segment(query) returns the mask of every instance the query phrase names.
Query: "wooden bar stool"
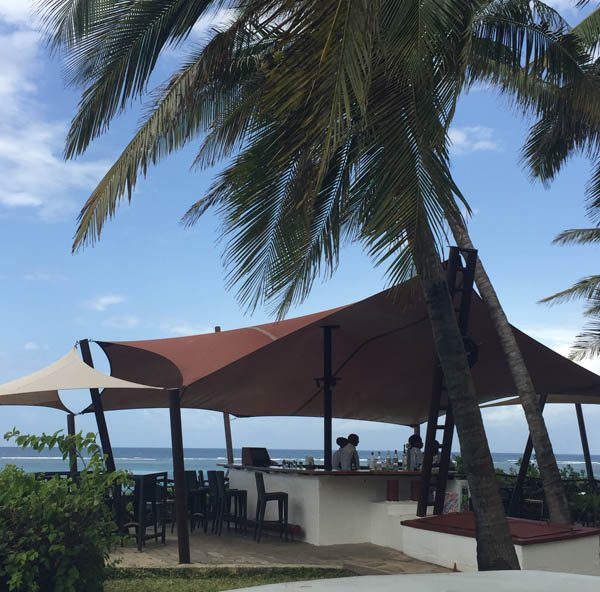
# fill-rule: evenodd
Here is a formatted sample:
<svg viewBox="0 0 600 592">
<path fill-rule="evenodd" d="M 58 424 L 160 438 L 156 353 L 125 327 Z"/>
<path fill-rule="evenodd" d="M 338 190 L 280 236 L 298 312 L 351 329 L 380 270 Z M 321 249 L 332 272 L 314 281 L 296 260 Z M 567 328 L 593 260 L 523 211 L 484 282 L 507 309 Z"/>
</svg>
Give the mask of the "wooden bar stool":
<svg viewBox="0 0 600 592">
<path fill-rule="evenodd" d="M 258 543 L 260 541 L 265 520 L 266 505 L 270 501 L 277 501 L 278 507 L 278 521 L 280 534 L 280 538 L 288 539 L 288 494 L 285 492 L 266 492 L 264 482 L 264 477 L 262 473 L 257 471 L 255 475 L 258 499 L 257 500 L 255 528 L 254 538 Z"/>
</svg>

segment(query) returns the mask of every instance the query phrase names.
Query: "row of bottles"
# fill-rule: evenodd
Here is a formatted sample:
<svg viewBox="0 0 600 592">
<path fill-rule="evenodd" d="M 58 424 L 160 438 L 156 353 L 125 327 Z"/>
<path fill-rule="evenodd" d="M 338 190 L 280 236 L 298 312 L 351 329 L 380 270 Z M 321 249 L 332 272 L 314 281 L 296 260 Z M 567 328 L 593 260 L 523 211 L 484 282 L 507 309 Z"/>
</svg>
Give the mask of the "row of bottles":
<svg viewBox="0 0 600 592">
<path fill-rule="evenodd" d="M 402 455 L 399 459 L 398 450 L 394 450 L 394 454 L 392 456 L 389 450 L 384 457 L 379 451 L 376 456 L 374 451 L 372 452 L 368 461 L 368 469 L 372 471 L 384 470 L 388 470 L 392 471 L 397 470 L 411 470 L 411 457 L 409 454 L 410 444 L 404 444 Z M 419 465 L 413 469 L 420 469 L 420 462 Z"/>
<path fill-rule="evenodd" d="M 368 469 L 372 471 L 385 470 L 402 470 L 408 466 L 408 456 L 405 444 L 403 451 L 402 458 L 400 459 L 398 454 L 398 450 L 394 450 L 393 456 L 389 450 L 383 458 L 380 450 L 375 456 L 375 452 L 372 452 L 368 460 Z"/>
</svg>

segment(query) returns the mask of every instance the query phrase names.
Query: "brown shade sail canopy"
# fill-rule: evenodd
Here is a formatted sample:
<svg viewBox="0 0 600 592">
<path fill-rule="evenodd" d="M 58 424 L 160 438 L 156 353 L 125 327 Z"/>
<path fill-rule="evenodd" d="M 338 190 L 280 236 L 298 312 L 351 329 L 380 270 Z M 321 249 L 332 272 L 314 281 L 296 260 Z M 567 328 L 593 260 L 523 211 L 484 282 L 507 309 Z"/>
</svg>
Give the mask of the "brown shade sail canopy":
<svg viewBox="0 0 600 592">
<path fill-rule="evenodd" d="M 410 425 L 420 423 L 427 418 L 435 359 L 433 340 L 427 312 L 417 280 L 412 280 L 395 289 L 385 291 L 351 305 L 288 320 L 235 330 L 185 337 L 127 342 L 98 342 L 108 357 L 113 375 L 131 381 L 167 388 L 183 388 L 181 407 L 223 411 L 239 416 L 323 416 L 323 393 L 316 381 L 323 373 L 323 325 L 339 325 L 333 333 L 333 366 L 337 380 L 333 393 L 333 417 L 368 420 Z M 514 328 L 515 334 L 539 393 L 600 397 L 600 377 L 565 358 Z M 480 403 L 514 395 L 515 388 L 486 307 L 474 292 L 471 310 L 470 335 L 479 347 L 479 360 L 472 370 Z M 168 397 L 164 391 L 109 389 L 104 390 L 102 398 L 105 410 L 157 407 L 168 407 Z"/>
</svg>

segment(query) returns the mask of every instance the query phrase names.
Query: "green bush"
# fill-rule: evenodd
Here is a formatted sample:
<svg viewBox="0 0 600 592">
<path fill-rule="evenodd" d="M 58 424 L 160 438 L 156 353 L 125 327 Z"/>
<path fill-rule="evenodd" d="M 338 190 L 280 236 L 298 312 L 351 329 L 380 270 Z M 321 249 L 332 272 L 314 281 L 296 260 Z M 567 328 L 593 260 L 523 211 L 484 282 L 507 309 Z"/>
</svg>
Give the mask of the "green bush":
<svg viewBox="0 0 600 592">
<path fill-rule="evenodd" d="M 55 476 L 49 479 L 27 473 L 14 466 L 7 466 L 0 473 L 0 590 L 12 592 L 93 592 L 103 590 L 108 553 L 118 541 L 116 528 L 110 508 L 111 492 L 128 478 L 124 472 L 108 473 L 94 434 L 67 436 L 58 432 L 52 435 L 33 436 L 23 435 L 14 430 L 5 435 L 5 439 L 14 439 L 19 446 L 32 448 L 38 450 L 58 448 L 66 460 L 70 450 L 76 450 L 84 469 L 78 476 Z"/>
</svg>

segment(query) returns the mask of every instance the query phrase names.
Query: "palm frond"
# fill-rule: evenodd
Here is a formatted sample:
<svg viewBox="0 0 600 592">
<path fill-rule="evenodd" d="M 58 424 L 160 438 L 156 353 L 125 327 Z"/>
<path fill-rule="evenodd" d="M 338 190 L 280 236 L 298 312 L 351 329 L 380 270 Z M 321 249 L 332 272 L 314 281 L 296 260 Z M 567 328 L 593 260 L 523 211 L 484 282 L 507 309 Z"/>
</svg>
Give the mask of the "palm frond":
<svg viewBox="0 0 600 592">
<path fill-rule="evenodd" d="M 591 299 L 596 297 L 600 297 L 600 275 L 595 275 L 583 278 L 567 289 L 540 300 L 541 303 L 558 303 L 570 301 L 578 298 Z"/>
<path fill-rule="evenodd" d="M 574 360 L 579 361 L 588 358 L 596 357 L 600 355 L 600 320 L 593 320 L 586 324 L 582 333 L 577 335 L 575 344 L 574 344 L 569 357 Z M 599 319 L 598 315 L 595 319 Z"/>
<path fill-rule="evenodd" d="M 146 90 L 149 79 L 163 50 L 169 46 L 174 46 L 185 40 L 198 20 L 211 9 L 224 3 L 211 0 L 156 0 L 152 2 L 141 0 L 116 0 L 112 5 L 93 26 L 92 34 L 85 34 L 71 47 L 66 59 L 66 72 L 73 84 L 85 86 L 78 108 L 68 133 L 65 154 L 69 158 L 83 153 L 93 139 L 104 132 L 115 115 L 125 109 L 131 100 L 139 96 Z"/>
<path fill-rule="evenodd" d="M 564 231 L 557 236 L 552 243 L 561 245 L 572 244 L 587 244 L 600 243 L 600 228 L 584 228 L 582 229 L 572 229 Z"/>
<path fill-rule="evenodd" d="M 246 25 L 239 20 L 226 31 L 215 36 L 205 48 L 191 56 L 188 61 L 157 94 L 152 108 L 134 137 L 89 197 L 80 214 L 78 227 L 74 240 L 73 251 L 99 240 L 106 219 L 112 218 L 121 199 L 126 195 L 130 200 L 140 172 L 145 175 L 149 166 L 158 163 L 164 156 L 181 147 L 230 109 L 230 104 L 238 100 L 238 78 L 248 76 L 249 62 L 243 58 L 241 68 L 236 68 L 236 57 L 245 53 L 247 37 Z M 217 85 L 212 77 L 217 77 Z"/>
<path fill-rule="evenodd" d="M 572 28 L 572 33 L 580 39 L 588 51 L 593 54 L 597 48 L 600 42 L 600 8 L 596 8 L 576 25 Z"/>
</svg>

